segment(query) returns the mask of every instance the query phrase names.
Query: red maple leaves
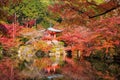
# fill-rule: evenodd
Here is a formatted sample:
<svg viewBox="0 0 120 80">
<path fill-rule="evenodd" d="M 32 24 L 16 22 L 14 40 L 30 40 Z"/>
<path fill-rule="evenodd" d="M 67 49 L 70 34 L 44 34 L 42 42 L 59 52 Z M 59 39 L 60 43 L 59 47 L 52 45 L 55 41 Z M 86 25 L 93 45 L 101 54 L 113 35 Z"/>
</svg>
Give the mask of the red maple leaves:
<svg viewBox="0 0 120 80">
<path fill-rule="evenodd" d="M 19 26 L 16 24 L 3 24 L 4 26 L 3 27 L 5 28 L 0 31 L 5 32 L 6 32 L 6 34 L 4 37 L 4 33 L 2 34 L 0 38 L 0 42 L 5 49 L 11 48 L 12 47 L 16 45 L 17 43 L 15 39 L 17 35 L 18 37 L 19 33 L 19 32 L 22 27 L 23 26 Z"/>
<path fill-rule="evenodd" d="M 89 56 L 92 51 L 96 50 L 100 50 L 104 49 L 106 50 L 105 53 L 108 53 L 110 48 L 114 48 L 116 44 L 117 45 L 120 45 L 120 36 L 119 38 L 120 32 L 120 28 L 118 27 L 119 23 L 118 24 L 119 17 L 111 17 L 113 18 L 109 18 L 101 20 L 94 21 L 87 25 L 88 26 L 87 28 L 82 26 L 80 26 L 74 27 L 74 26 L 70 28 L 67 27 L 65 28 L 63 33 L 62 36 L 59 37 L 59 39 L 64 41 L 67 45 L 66 49 L 71 49 L 72 51 L 76 50 L 80 50 L 80 51 L 84 52 L 85 57 L 86 56 Z"/>
</svg>

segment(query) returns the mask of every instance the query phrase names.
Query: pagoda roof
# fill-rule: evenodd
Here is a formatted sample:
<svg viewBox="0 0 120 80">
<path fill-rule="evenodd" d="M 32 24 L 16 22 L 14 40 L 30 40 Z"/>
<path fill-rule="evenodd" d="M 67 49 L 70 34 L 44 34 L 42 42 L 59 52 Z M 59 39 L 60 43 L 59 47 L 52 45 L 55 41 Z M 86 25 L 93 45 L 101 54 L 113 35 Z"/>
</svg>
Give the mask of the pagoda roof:
<svg viewBox="0 0 120 80">
<path fill-rule="evenodd" d="M 47 30 L 55 32 L 62 32 L 62 30 L 54 29 L 56 28 L 49 27 Z"/>
</svg>

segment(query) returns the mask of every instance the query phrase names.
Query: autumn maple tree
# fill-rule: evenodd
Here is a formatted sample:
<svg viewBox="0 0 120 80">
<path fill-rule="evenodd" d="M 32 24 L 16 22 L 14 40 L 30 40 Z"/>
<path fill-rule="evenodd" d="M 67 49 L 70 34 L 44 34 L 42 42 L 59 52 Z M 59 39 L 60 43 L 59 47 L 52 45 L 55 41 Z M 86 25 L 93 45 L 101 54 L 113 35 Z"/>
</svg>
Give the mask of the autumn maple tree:
<svg viewBox="0 0 120 80">
<path fill-rule="evenodd" d="M 120 2 L 117 0 L 104 1 L 100 3 L 96 3 L 98 2 L 95 0 L 58 0 L 54 5 L 49 7 L 52 11 L 52 12 L 61 16 L 62 20 L 61 24 L 57 25 L 59 26 L 63 26 L 64 27 L 64 31 L 61 37 L 60 36 L 60 40 L 62 40 L 68 45 L 67 47 L 72 50 L 79 50 L 84 53 L 83 54 L 84 56 L 88 56 L 95 50 L 100 50 L 105 49 L 105 53 L 108 53 L 110 48 L 115 48 L 116 45 L 120 45 L 120 32 L 119 23 L 120 25 L 119 19 L 120 21 L 119 10 Z"/>
<path fill-rule="evenodd" d="M 17 25 L 19 24 L 13 24 L 15 23 L 12 24 L 0 23 L 0 29 L 1 33 L 0 36 L 1 34 L 0 38 L 0 42 L 2 46 L 6 49 L 8 49 L 15 46 L 19 45 L 19 39 L 15 38 L 21 34 L 19 34 L 20 30 L 24 27 Z"/>
<path fill-rule="evenodd" d="M 86 61 L 86 57 L 89 58 L 93 67 L 99 68 L 98 70 L 100 71 L 102 70 L 107 73 L 116 75 L 115 74 L 109 71 L 109 70 L 114 68 L 110 68 L 114 66 L 115 68 L 115 65 L 111 63 L 117 62 L 114 60 L 114 56 L 116 55 L 118 56 L 118 60 L 119 62 L 119 57 L 120 39 L 120 1 L 118 0 L 57 0 L 54 5 L 50 6 L 49 9 L 52 10 L 53 13 L 60 16 L 61 17 L 61 21 L 59 24 L 55 25 L 55 27 L 59 27 L 63 29 L 63 31 L 61 35 L 58 39 L 64 42 L 65 42 L 65 50 L 70 50 L 72 51 L 72 55 L 74 55 L 75 52 L 80 51 L 80 56 L 84 56 L 79 58 L 81 58 Z M 68 65 L 65 70 L 66 74 L 68 75 L 69 71 L 72 69 L 74 69 L 74 67 L 68 70 L 68 66 L 69 67 Z M 86 69 L 80 66 L 76 68 L 81 69 L 86 70 Z M 108 70 L 105 71 L 105 66 L 107 65 Z M 100 75 L 101 71 L 96 74 Z M 106 76 L 108 80 L 108 78 L 105 74 L 104 79 Z M 73 73 L 69 74 L 69 75 L 70 76 Z M 98 62 L 95 61 L 99 60 L 98 61 Z M 95 60 L 94 58 L 95 55 Z M 99 63 L 98 65 L 96 64 Z M 101 68 L 100 66 L 101 64 Z"/>
</svg>

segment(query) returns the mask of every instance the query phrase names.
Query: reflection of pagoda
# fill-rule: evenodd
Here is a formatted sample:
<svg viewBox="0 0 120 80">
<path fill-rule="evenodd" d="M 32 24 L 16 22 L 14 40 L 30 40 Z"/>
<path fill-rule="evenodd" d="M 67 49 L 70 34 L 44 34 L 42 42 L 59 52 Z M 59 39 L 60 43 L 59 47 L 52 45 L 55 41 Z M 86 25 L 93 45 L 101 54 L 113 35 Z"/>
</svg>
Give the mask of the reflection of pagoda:
<svg viewBox="0 0 120 80">
<path fill-rule="evenodd" d="M 63 31 L 61 30 L 56 29 L 54 28 L 51 27 L 47 28 L 47 29 L 45 33 L 44 40 L 51 40 L 56 38 L 56 34 L 60 33 L 61 32 Z"/>
</svg>

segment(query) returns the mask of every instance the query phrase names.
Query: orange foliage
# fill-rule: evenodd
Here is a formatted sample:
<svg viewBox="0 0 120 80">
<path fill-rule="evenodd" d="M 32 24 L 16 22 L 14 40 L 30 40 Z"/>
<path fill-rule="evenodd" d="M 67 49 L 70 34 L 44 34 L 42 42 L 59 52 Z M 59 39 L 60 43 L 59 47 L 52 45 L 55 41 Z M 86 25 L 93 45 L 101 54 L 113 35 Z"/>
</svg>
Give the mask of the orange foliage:
<svg viewBox="0 0 120 80">
<path fill-rule="evenodd" d="M 33 44 L 36 50 L 41 50 L 47 52 L 52 48 L 52 45 L 48 45 L 45 41 L 39 40 L 41 41 L 35 42 Z"/>
</svg>

